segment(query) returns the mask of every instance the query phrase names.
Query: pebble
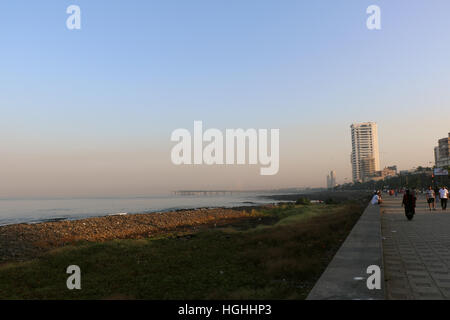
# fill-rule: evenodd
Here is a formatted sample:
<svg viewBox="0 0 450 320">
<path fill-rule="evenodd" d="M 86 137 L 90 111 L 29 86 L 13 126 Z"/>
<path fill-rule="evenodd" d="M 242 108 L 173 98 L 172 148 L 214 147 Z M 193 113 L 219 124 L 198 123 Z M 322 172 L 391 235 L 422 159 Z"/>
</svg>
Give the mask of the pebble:
<svg viewBox="0 0 450 320">
<path fill-rule="evenodd" d="M 122 216 L 111 216 L 90 218 L 81 220 L 49 222 L 34 224 L 23 224 L 9 225 L 0 227 L 0 262 L 11 260 L 25 260 L 38 256 L 44 252 L 63 245 L 68 245 L 80 241 L 100 242 L 116 239 L 133 239 L 144 238 L 171 231 L 187 228 L 197 230 L 199 226 L 204 225 L 216 226 L 223 225 L 234 219 L 250 217 L 249 213 L 229 208 L 212 208 L 214 209 L 190 210 L 142 214 L 133 214 Z"/>
</svg>

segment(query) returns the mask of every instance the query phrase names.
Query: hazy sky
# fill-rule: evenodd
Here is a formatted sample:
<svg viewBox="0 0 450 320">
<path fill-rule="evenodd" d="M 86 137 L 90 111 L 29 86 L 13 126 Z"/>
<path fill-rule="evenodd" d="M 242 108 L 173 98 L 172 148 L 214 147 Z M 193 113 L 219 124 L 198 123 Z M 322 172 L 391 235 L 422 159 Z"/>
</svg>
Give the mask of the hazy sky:
<svg viewBox="0 0 450 320">
<path fill-rule="evenodd" d="M 327 171 L 336 170 L 339 183 L 351 180 L 350 151 L 350 123 L 362 121 L 378 122 L 381 166 L 397 164 L 401 170 L 433 162 L 433 148 L 438 139 L 446 136 L 450 130 L 450 2 L 446 0 L 346 1 L 325 0 L 305 1 L 232 0 L 146 1 L 66 0 L 45 1 L 4 0 L 0 5 L 0 197 L 111 195 L 137 195 L 163 193 L 176 189 L 197 188 L 253 189 L 307 186 L 324 186 Z M 276 176 L 259 176 L 259 166 L 175 166 L 170 162 L 171 132 L 179 127 L 193 130 L 193 120 L 202 120 L 205 128 L 280 128 L 280 170 Z M 366 27 L 366 8 L 372 4 L 380 5 L 382 15 L 382 31 L 369 31 Z M 69 31 L 66 27 L 66 8 L 72 4 L 80 5 L 82 12 L 82 30 Z"/>
</svg>

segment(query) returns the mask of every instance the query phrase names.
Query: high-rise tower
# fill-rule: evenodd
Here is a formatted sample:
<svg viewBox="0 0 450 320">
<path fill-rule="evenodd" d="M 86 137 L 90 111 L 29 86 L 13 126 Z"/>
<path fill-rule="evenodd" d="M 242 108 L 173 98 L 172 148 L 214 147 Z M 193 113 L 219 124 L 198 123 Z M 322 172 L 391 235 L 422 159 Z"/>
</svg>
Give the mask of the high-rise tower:
<svg viewBox="0 0 450 320">
<path fill-rule="evenodd" d="M 378 139 L 377 124 L 372 122 L 367 122 L 363 123 L 351 124 L 352 152 L 351 157 L 353 182 L 362 182 L 365 178 L 374 174 L 375 172 L 380 170 L 380 165 L 379 152 Z"/>
</svg>

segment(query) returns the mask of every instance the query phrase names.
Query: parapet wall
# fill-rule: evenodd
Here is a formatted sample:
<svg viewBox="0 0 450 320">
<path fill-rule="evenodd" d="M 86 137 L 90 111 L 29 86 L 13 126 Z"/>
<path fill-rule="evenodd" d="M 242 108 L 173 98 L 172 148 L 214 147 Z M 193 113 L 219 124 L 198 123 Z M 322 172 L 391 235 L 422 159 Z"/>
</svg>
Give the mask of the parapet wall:
<svg viewBox="0 0 450 320">
<path fill-rule="evenodd" d="M 367 300 L 372 299 L 380 300 L 385 299 L 383 260 L 380 206 L 369 204 L 357 223 L 328 266 L 308 296 L 306 300 Z M 371 275 L 367 273 L 367 268 L 372 265 L 380 266 L 381 272 L 381 289 L 374 289 L 370 290 L 367 286 L 367 278 Z"/>
</svg>

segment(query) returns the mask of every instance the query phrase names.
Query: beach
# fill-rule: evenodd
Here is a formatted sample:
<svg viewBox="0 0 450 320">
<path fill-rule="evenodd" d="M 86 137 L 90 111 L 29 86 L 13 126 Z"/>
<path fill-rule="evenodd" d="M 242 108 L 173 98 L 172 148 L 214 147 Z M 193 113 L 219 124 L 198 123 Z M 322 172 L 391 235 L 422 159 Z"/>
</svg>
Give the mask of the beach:
<svg viewBox="0 0 450 320">
<path fill-rule="evenodd" d="M 230 208 L 248 205 L 259 205 L 271 203 L 274 201 L 261 197 L 266 193 L 247 192 L 223 195 L 222 194 L 208 195 L 182 195 L 168 194 L 164 195 L 101 197 L 33 198 L 0 199 L 0 226 L 13 224 L 26 223 L 36 223 L 69 220 L 75 220 L 112 215 L 120 213 L 137 214 L 180 210 L 181 209 L 214 208 L 220 207 L 225 208 Z"/>
<path fill-rule="evenodd" d="M 102 216 L 73 220 L 54 221 L 35 223 L 23 223 L 0 226 L 0 264 L 12 261 L 25 261 L 39 256 L 53 249 L 85 241 L 92 242 L 102 242 L 117 239 L 139 239 L 155 237 L 175 233 L 179 233 L 191 231 L 197 231 L 202 228 L 210 228 L 254 219 L 258 209 L 269 209 L 274 207 L 274 203 L 279 201 L 288 202 L 303 196 L 312 199 L 325 200 L 331 196 L 329 192 L 316 192 L 311 194 L 276 194 L 264 196 L 266 204 L 253 205 L 249 203 L 229 208 L 225 207 L 186 209 L 146 213 Z M 346 191 L 331 193 L 335 202 L 346 201 L 350 199 L 359 200 L 365 197 L 365 192 Z M 265 218 L 258 217 L 258 221 Z"/>
<path fill-rule="evenodd" d="M 19 224 L 0 227 L 0 299 L 256 299 L 304 299 L 340 246 L 366 206 L 367 199 L 358 200 L 317 202 L 304 204 L 286 203 L 249 207 L 203 209 L 101 217 L 69 221 L 47 222 L 35 224 Z M 74 264 L 80 267 L 83 275 L 82 290 L 66 290 L 67 267 Z"/>
<path fill-rule="evenodd" d="M 97 217 L 78 220 L 47 222 L 32 224 L 14 224 L 0 227 L 0 263 L 11 261 L 23 261 L 36 257 L 52 249 L 83 241 L 100 242 L 116 239 L 139 239 L 158 236 L 173 232 L 180 232 L 198 229 L 202 227 L 215 227 L 230 223 L 234 221 L 253 218 L 251 207 L 238 207 L 234 208 L 206 208 L 154 213 Z M 271 208 L 270 204 L 261 207 Z"/>
</svg>

